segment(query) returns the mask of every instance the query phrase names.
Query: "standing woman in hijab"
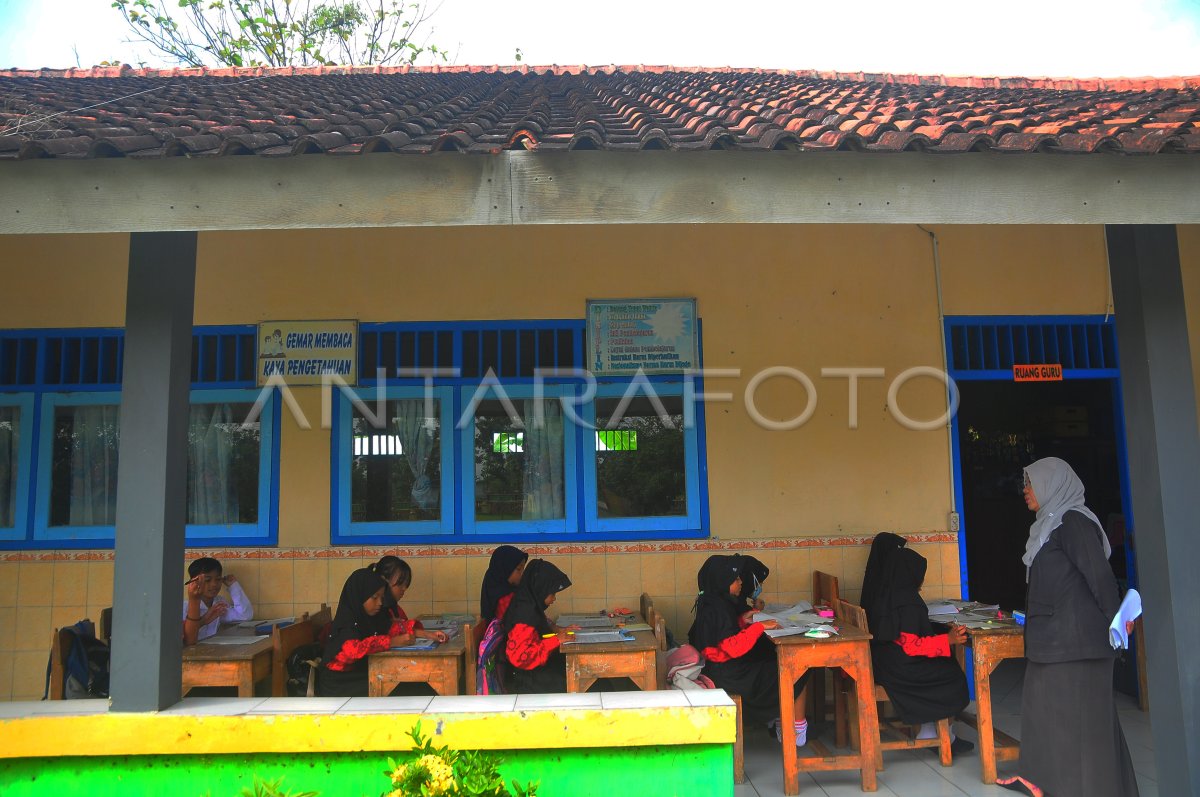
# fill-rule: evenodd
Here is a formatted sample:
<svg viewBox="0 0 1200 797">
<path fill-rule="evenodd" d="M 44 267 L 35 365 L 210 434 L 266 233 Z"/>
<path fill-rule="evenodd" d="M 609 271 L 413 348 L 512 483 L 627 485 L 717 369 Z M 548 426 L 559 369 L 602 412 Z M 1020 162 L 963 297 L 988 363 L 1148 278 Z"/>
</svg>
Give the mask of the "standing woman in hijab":
<svg viewBox="0 0 1200 797">
<path fill-rule="evenodd" d="M 368 696 L 367 656 L 371 653 L 385 651 L 390 647 L 408 644 L 412 640 L 411 629 L 401 622 L 393 623 L 389 615 L 383 609 L 386 583 L 380 575 L 368 568 L 362 568 L 351 573 L 343 587 L 318 675 L 318 691 L 321 696 Z"/>
<path fill-rule="evenodd" d="M 493 551 L 481 588 L 481 604 L 480 613 L 481 621 L 485 624 L 495 618 L 502 619 L 522 578 L 528 558 L 528 554 L 511 545 L 502 545 Z"/>
<path fill-rule="evenodd" d="M 566 691 L 565 656 L 560 652 L 561 643 L 568 640 L 567 632 L 558 630 L 545 615 L 546 609 L 554 603 L 556 594 L 572 585 L 568 577 L 557 567 L 545 560 L 534 559 L 526 566 L 522 580 L 503 618 L 503 623 L 507 636 L 505 655 L 513 670 L 508 681 L 512 691 L 519 694 L 542 693 L 560 693 Z"/>
<path fill-rule="evenodd" d="M 697 576 L 699 594 L 694 605 L 695 619 L 688 635 L 690 644 L 702 653 L 707 661 L 703 671 L 717 686 L 741 697 L 747 720 L 775 727 L 777 738 L 781 740 L 778 665 L 774 646 L 763 632 L 779 626 L 775 621 L 749 622 L 742 593 L 741 569 L 743 557 L 714 555 L 707 559 Z M 796 746 L 803 746 L 806 742 L 807 725 L 803 689 L 808 677 L 807 673 L 794 685 Z"/>
<path fill-rule="evenodd" d="M 1024 498 L 1029 509 L 1036 512 L 1023 559 L 1028 569 L 1027 619 L 1024 632 L 1027 663 L 1022 698 L 1019 776 L 996 781 L 1001 786 L 1027 794 L 1060 797 L 1137 797 L 1138 789 L 1128 747 L 1119 724 L 1112 684 L 1115 653 L 1109 642 L 1108 627 L 1119 606 L 1118 588 L 1108 561 L 1112 551 L 1096 517 L 1084 504 L 1084 487 L 1067 462 L 1057 458 L 1044 458 L 1025 468 Z"/>
<path fill-rule="evenodd" d="M 927 559 L 904 545 L 906 541 L 894 535 L 889 534 L 877 547 L 873 542 L 872 556 L 878 551 L 869 591 L 864 586 L 864 607 L 872 636 L 871 649 L 875 680 L 886 689 L 902 721 L 907 725 L 922 726 L 917 738 L 934 738 L 937 720 L 954 717 L 968 705 L 969 697 L 965 674 L 951 654 L 951 644 L 964 644 L 966 634 L 961 626 L 953 626 L 947 634 L 942 626 L 935 629 L 928 616 L 928 608 L 920 594 L 927 568 Z M 968 741 L 955 739 L 953 752 L 962 753 L 974 748 Z"/>
</svg>

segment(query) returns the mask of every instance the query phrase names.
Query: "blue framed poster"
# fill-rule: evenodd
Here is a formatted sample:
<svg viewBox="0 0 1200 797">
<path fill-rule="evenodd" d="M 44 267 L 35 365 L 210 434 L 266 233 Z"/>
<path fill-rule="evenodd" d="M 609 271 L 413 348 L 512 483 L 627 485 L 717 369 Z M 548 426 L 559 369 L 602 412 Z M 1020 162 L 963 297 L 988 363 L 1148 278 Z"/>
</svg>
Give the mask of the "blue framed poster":
<svg viewBox="0 0 1200 797">
<path fill-rule="evenodd" d="M 695 299 L 611 299 L 587 301 L 586 352 L 587 368 L 595 375 L 633 375 L 640 369 L 647 374 L 677 374 L 698 367 Z"/>
</svg>

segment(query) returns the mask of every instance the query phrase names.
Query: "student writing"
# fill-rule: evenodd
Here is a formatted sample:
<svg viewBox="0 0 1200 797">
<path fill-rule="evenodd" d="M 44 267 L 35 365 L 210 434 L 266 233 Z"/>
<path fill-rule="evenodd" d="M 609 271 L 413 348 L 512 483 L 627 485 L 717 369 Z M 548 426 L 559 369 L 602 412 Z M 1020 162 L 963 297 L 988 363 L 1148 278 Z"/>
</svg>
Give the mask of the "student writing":
<svg viewBox="0 0 1200 797">
<path fill-rule="evenodd" d="M 379 574 L 365 567 L 351 573 L 343 587 L 318 674 L 318 692 L 323 696 L 368 696 L 367 655 L 405 645 L 412 641 L 411 622 L 394 621 L 383 609 L 385 593 L 389 587 Z"/>
<path fill-rule="evenodd" d="M 412 569 L 405 561 L 395 556 L 387 555 L 368 567 L 384 580 L 388 587 L 383 596 L 384 609 L 392 622 L 399 623 L 403 626 L 404 633 L 410 634 L 416 637 L 435 639 L 439 642 L 446 642 L 448 637 L 444 632 L 425 630 L 420 620 L 410 620 L 399 603 L 412 581 Z"/>
<path fill-rule="evenodd" d="M 505 656 L 512 668 L 509 684 L 514 693 L 557 693 L 566 691 L 565 658 L 560 649 L 562 643 L 568 639 L 566 632 L 557 630 L 545 614 L 547 608 L 554 603 L 557 593 L 569 587 L 571 582 L 561 570 L 547 561 L 536 559 L 529 562 L 503 621 L 507 636 Z"/>
<path fill-rule="evenodd" d="M 775 728 L 777 739 L 782 740 L 778 667 L 774 646 L 763 632 L 779 625 L 775 621 L 751 622 L 742 594 L 741 557 L 715 555 L 706 560 L 697 577 L 699 594 L 694 605 L 695 619 L 688 634 L 690 643 L 703 654 L 707 662 L 703 671 L 717 686 L 742 697 L 747 721 L 763 723 Z M 794 686 L 795 735 L 797 747 L 806 744 L 807 722 L 805 718 L 804 689 L 807 673 Z"/>
</svg>

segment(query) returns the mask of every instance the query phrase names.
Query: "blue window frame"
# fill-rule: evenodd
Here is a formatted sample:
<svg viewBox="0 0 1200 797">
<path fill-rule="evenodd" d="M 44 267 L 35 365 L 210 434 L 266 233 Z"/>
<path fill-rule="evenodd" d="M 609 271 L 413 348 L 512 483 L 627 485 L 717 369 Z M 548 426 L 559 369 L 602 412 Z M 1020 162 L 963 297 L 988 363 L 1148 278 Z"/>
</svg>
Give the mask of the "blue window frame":
<svg viewBox="0 0 1200 797">
<path fill-rule="evenodd" d="M 703 405 L 690 403 L 695 393 L 681 376 L 642 377 L 686 421 L 683 430 L 672 442 L 678 468 L 663 505 L 651 506 L 640 495 L 642 510 L 632 498 L 622 514 L 599 510 L 597 480 L 597 447 L 615 452 L 623 445 L 629 461 L 654 448 L 656 428 L 603 430 L 600 438 L 590 425 L 596 418 L 595 402 L 619 401 L 635 378 L 604 377 L 594 398 L 588 397 L 588 379 L 569 373 L 583 367 L 583 320 L 540 320 L 360 324 L 359 388 L 349 392 L 373 407 L 377 388 L 386 387 L 388 399 L 423 396 L 426 377 L 440 401 L 440 515 L 435 522 L 397 516 L 389 521 L 356 520 L 350 459 L 356 455 L 350 397 L 341 392 L 336 400 L 331 439 L 331 540 L 333 544 L 463 542 L 485 538 L 517 543 L 528 542 L 702 538 L 708 534 L 707 479 Z M 561 439 L 562 511 L 557 506 L 559 489 L 552 479 L 543 483 L 553 496 L 553 511 L 544 494 L 530 497 L 524 463 L 531 462 L 529 446 L 547 443 L 524 427 L 525 403 L 536 397 L 538 372 L 557 368 L 558 375 L 545 377 L 540 393 L 550 404 L 563 407 Z M 360 441 L 376 456 L 395 457 L 405 446 L 382 431 L 379 441 Z M 498 397 L 502 390 L 523 424 L 511 423 Z M 551 463 L 558 472 L 558 450 L 543 452 L 540 464 Z M 639 449 L 631 450 L 631 433 L 640 431 Z M 646 400 L 642 389 L 633 391 L 638 401 Z M 480 405 L 490 421 L 480 424 Z"/>
<path fill-rule="evenodd" d="M 645 379 L 598 385 L 595 400 L 585 405 L 585 419 L 595 430 L 584 435 L 583 458 L 585 522 L 588 529 L 600 532 L 675 531 L 701 531 L 704 527 L 701 494 L 701 461 L 697 429 L 699 413 L 684 404 L 692 397 L 683 382 Z M 682 472 L 672 469 L 677 463 Z"/>
<path fill-rule="evenodd" d="M 33 396 L 28 394 L 0 394 L 0 540 L 20 540 L 26 535 L 30 478 L 35 424 Z"/>
<path fill-rule="evenodd" d="M 459 424 L 460 478 L 464 534 L 497 535 L 568 533 L 578 512 L 576 453 L 578 432 L 563 415 L 562 397 L 576 395 L 575 385 L 542 385 L 540 418 L 534 403 L 539 400 L 532 385 L 507 385 L 494 381 L 473 388 L 461 387 L 461 411 Z"/>
<path fill-rule="evenodd" d="M 0 330 L 0 390 L 11 391 L 0 395 L 0 457 L 5 456 L 3 427 L 17 411 L 20 419 L 16 501 L 10 526 L 4 506 L 0 506 L 0 549 L 75 548 L 111 548 L 114 536 L 116 478 L 124 332 L 120 329 Z M 191 546 L 275 545 L 278 538 L 279 395 L 274 390 L 264 395 L 254 388 L 254 326 L 196 327 L 192 347 L 192 424 L 207 423 L 207 433 L 223 432 L 221 453 L 231 461 L 226 469 L 239 479 L 236 500 L 226 501 L 224 513 L 216 512 L 217 503 L 189 507 L 189 515 L 201 514 L 206 522 L 188 523 L 186 540 Z M 239 434 L 241 423 L 227 416 L 244 412 L 262 398 L 255 429 Z M 204 417 L 198 406 L 229 405 Z M 229 484 L 230 473 L 222 473 L 217 483 Z M 204 480 L 211 491 L 215 479 Z"/>
<path fill-rule="evenodd" d="M 386 385 L 340 393 L 331 434 L 331 471 L 333 475 L 334 499 L 331 503 L 331 537 L 333 544 L 345 544 L 369 538 L 380 540 L 447 534 L 454 528 L 453 431 L 452 389 L 445 387 L 431 388 L 432 414 L 426 415 L 424 388 Z M 432 447 L 416 454 L 421 438 Z M 407 410 L 420 415 L 403 417 Z"/>
</svg>

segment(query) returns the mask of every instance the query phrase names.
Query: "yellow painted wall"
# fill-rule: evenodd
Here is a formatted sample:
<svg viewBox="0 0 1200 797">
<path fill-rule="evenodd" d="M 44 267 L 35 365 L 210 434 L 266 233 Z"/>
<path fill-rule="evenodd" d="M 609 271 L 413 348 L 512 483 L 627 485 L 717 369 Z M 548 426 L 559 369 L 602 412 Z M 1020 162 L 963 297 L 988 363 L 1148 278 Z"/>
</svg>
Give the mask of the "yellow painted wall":
<svg viewBox="0 0 1200 797">
<path fill-rule="evenodd" d="M 204 234 L 200 237 L 195 323 L 240 324 L 272 319 L 355 318 L 364 321 L 468 320 L 520 317 L 582 318 L 586 298 L 696 296 L 703 321 L 706 366 L 743 369 L 740 378 L 710 380 L 708 390 L 734 392 L 735 401 L 707 407 L 712 529 L 721 540 L 744 539 L 773 572 L 765 590 L 770 601 L 809 597 L 813 568 L 838 574 L 849 597 L 857 598 L 869 536 L 882 529 L 926 535 L 917 547 L 931 562 L 926 594 L 951 596 L 959 590 L 957 546 L 944 537 L 951 485 L 946 432 L 909 432 L 886 410 L 888 382 L 905 367 L 942 364 L 931 242 L 917 227 L 854 226 L 708 225 L 309 231 Z M 945 305 L 948 314 L 1104 313 L 1109 302 L 1101 228 L 1039 227 L 938 227 Z M 240 577 L 262 616 L 281 616 L 335 603 L 346 574 L 369 560 L 360 550 L 328 549 L 329 435 L 319 428 L 320 394 L 311 388 L 294 391 L 314 429 L 304 432 L 285 413 L 281 441 L 280 547 L 266 559 L 235 551 L 226 568 Z M 122 326 L 127 242 L 122 236 L 0 237 L 0 326 L 13 327 Z M 50 628 L 91 615 L 111 602 L 112 563 L 80 560 L 89 552 L 32 552 L 22 562 L 0 553 L 0 699 L 40 697 Z M 563 553 L 552 556 L 575 581 L 559 605 L 566 612 L 635 605 L 638 592 L 650 591 L 676 634 L 687 631 L 697 569 L 709 552 L 685 545 Z M 741 398 L 752 373 L 771 365 L 802 369 L 815 383 L 819 402 L 813 420 L 793 432 L 766 432 L 749 418 Z M 474 609 L 485 555 L 430 555 L 431 545 L 409 554 L 415 582 L 404 602 L 411 612 Z M 807 398 L 797 383 L 778 377 L 765 383 L 757 395 L 757 408 L 776 420 L 800 413 Z M 861 380 L 858 430 L 848 429 L 847 380 L 820 377 L 822 367 L 883 367 L 886 378 Z M 1179 230 L 1188 309 L 1200 307 L 1200 226 Z M 903 411 L 921 420 L 939 415 L 943 398 L 936 381 L 919 378 L 899 394 Z M 1190 325 L 1194 363 L 1200 353 L 1200 313 Z M 811 548 L 787 543 L 803 537 Z"/>
</svg>

